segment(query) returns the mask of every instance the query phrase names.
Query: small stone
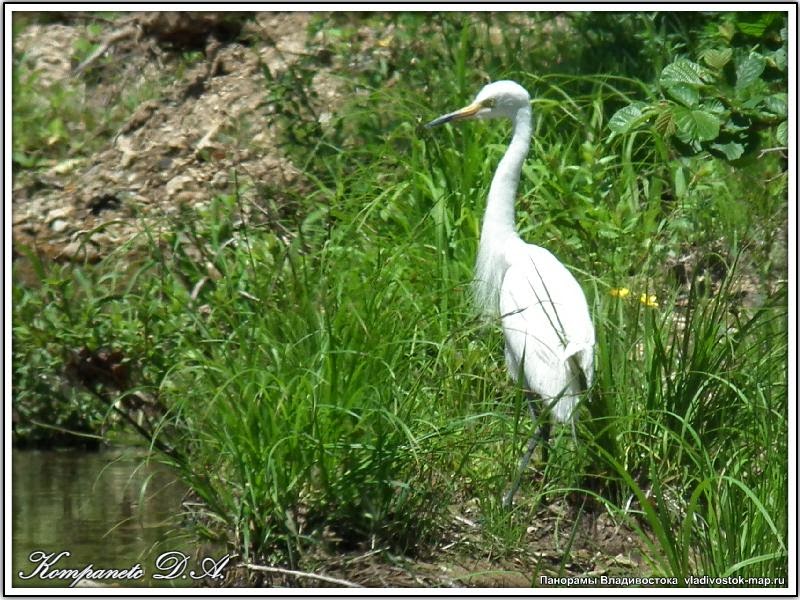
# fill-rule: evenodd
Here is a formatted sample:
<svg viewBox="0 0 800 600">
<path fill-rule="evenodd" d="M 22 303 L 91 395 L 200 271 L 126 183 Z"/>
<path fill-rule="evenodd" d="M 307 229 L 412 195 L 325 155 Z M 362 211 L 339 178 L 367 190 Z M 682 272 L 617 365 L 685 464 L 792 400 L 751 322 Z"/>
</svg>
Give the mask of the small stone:
<svg viewBox="0 0 800 600">
<path fill-rule="evenodd" d="M 59 175 L 63 175 L 68 173 L 72 171 L 81 164 L 82 160 L 80 159 L 67 159 L 55 165 L 51 170 L 52 174 Z"/>
<path fill-rule="evenodd" d="M 50 227 L 54 232 L 58 233 L 62 232 L 66 229 L 68 225 L 67 221 L 60 219 L 55 219 L 50 223 Z"/>
<path fill-rule="evenodd" d="M 166 184 L 165 188 L 168 196 L 173 196 L 184 190 L 187 187 L 193 182 L 193 178 L 185 175 L 179 175 L 174 177 Z"/>
<path fill-rule="evenodd" d="M 227 187 L 228 183 L 228 175 L 225 171 L 220 171 L 215 174 L 211 182 L 211 185 L 216 188 L 221 189 Z"/>
<path fill-rule="evenodd" d="M 110 248 L 119 243 L 119 240 L 113 237 L 106 232 L 103 231 L 92 234 L 90 239 L 93 244 L 97 246 L 106 248 Z"/>
<path fill-rule="evenodd" d="M 64 206 L 62 207 L 56 208 L 49 211 L 46 220 L 48 223 L 55 220 L 59 219 L 63 219 L 69 217 L 73 212 L 73 206 Z"/>
<path fill-rule="evenodd" d="M 182 204 L 183 205 L 195 206 L 204 199 L 203 193 L 195 191 L 181 191 L 175 195 L 174 200 L 176 205 Z"/>
<path fill-rule="evenodd" d="M 97 261 L 99 257 L 97 250 L 90 244 L 77 240 L 75 240 L 64 246 L 59 255 L 71 260 L 93 262 Z"/>
</svg>

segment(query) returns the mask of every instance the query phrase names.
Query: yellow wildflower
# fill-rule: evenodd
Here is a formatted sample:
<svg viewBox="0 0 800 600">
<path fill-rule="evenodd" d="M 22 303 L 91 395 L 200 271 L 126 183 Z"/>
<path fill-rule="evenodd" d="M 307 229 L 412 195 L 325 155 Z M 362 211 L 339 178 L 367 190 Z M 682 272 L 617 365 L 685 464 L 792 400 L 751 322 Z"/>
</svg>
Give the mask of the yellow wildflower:
<svg viewBox="0 0 800 600">
<path fill-rule="evenodd" d="M 624 288 L 612 288 L 608 293 L 613 297 L 623 298 L 627 297 L 630 293 L 630 289 L 622 287 Z"/>
<path fill-rule="evenodd" d="M 652 294 L 650 295 L 643 293 L 639 299 L 640 303 L 641 303 L 648 307 L 658 307 L 659 305 L 657 301 L 657 296 Z"/>
</svg>

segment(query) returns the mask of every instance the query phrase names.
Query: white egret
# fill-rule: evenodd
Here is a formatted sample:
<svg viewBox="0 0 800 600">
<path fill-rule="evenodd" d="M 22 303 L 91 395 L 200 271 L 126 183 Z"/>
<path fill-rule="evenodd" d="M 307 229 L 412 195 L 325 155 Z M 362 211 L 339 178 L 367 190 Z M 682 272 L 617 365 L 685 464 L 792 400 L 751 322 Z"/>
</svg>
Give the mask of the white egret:
<svg viewBox="0 0 800 600">
<path fill-rule="evenodd" d="M 510 374 L 526 391 L 531 418 L 537 423 L 535 402 L 537 398 L 556 421 L 574 425 L 575 411 L 580 395 L 592 385 L 595 335 L 584 293 L 570 271 L 546 249 L 524 242 L 518 235 L 515 225 L 515 199 L 523 163 L 529 149 L 532 131 L 530 96 L 523 87 L 512 81 L 497 81 L 482 88 L 470 105 L 429 122 L 426 127 L 467 119 L 509 118 L 513 125 L 512 139 L 491 181 L 480 237 L 474 284 L 475 300 L 483 313 L 500 317 L 505 340 L 505 357 Z M 521 460 L 517 477 L 502 502 L 509 507 L 538 440 L 546 441 L 549 431 L 547 415 L 543 415 L 540 426 L 536 429 Z"/>
</svg>

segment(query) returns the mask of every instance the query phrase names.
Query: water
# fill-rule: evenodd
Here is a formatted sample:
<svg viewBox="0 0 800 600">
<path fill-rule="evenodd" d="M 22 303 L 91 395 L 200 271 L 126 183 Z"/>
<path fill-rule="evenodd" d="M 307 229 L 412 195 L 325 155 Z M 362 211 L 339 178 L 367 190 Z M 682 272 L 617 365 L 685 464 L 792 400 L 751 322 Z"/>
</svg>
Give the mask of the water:
<svg viewBox="0 0 800 600">
<path fill-rule="evenodd" d="M 44 556 L 69 551 L 46 570 L 51 576 L 56 570 L 85 568 L 128 570 L 127 577 L 123 579 L 119 573 L 116 581 L 84 578 L 82 585 L 159 586 L 185 586 L 194 583 L 188 572 L 197 568 L 198 545 L 180 525 L 179 516 L 186 489 L 165 467 L 153 463 L 143 464 L 142 458 L 129 451 L 14 451 L 12 455 L 12 549 L 13 585 L 24 587 L 67 587 L 75 578 L 46 579 L 38 575 L 26 580 L 20 577 L 20 571 L 27 575 L 42 567 L 38 561 Z M 172 579 L 153 579 L 157 572 L 168 573 L 173 566 Z M 158 563 L 159 556 L 171 551 L 184 553 L 165 557 Z M 224 557 L 218 550 L 216 559 Z"/>
</svg>

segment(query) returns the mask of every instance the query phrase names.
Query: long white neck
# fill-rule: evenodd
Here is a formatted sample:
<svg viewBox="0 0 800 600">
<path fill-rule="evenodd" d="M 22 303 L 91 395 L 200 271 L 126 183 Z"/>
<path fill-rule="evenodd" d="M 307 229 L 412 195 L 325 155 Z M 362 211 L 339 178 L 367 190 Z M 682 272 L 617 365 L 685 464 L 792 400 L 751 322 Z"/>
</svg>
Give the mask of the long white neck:
<svg viewBox="0 0 800 600">
<path fill-rule="evenodd" d="M 504 255 L 506 242 L 519 239 L 515 227 L 515 199 L 522 166 L 529 149 L 531 134 L 531 110 L 528 105 L 518 110 L 514 117 L 512 138 L 507 150 L 500 162 L 491 183 L 482 228 L 478 251 L 474 287 L 475 300 L 479 309 L 484 313 L 496 314 L 500 287 L 507 266 Z"/>
</svg>

